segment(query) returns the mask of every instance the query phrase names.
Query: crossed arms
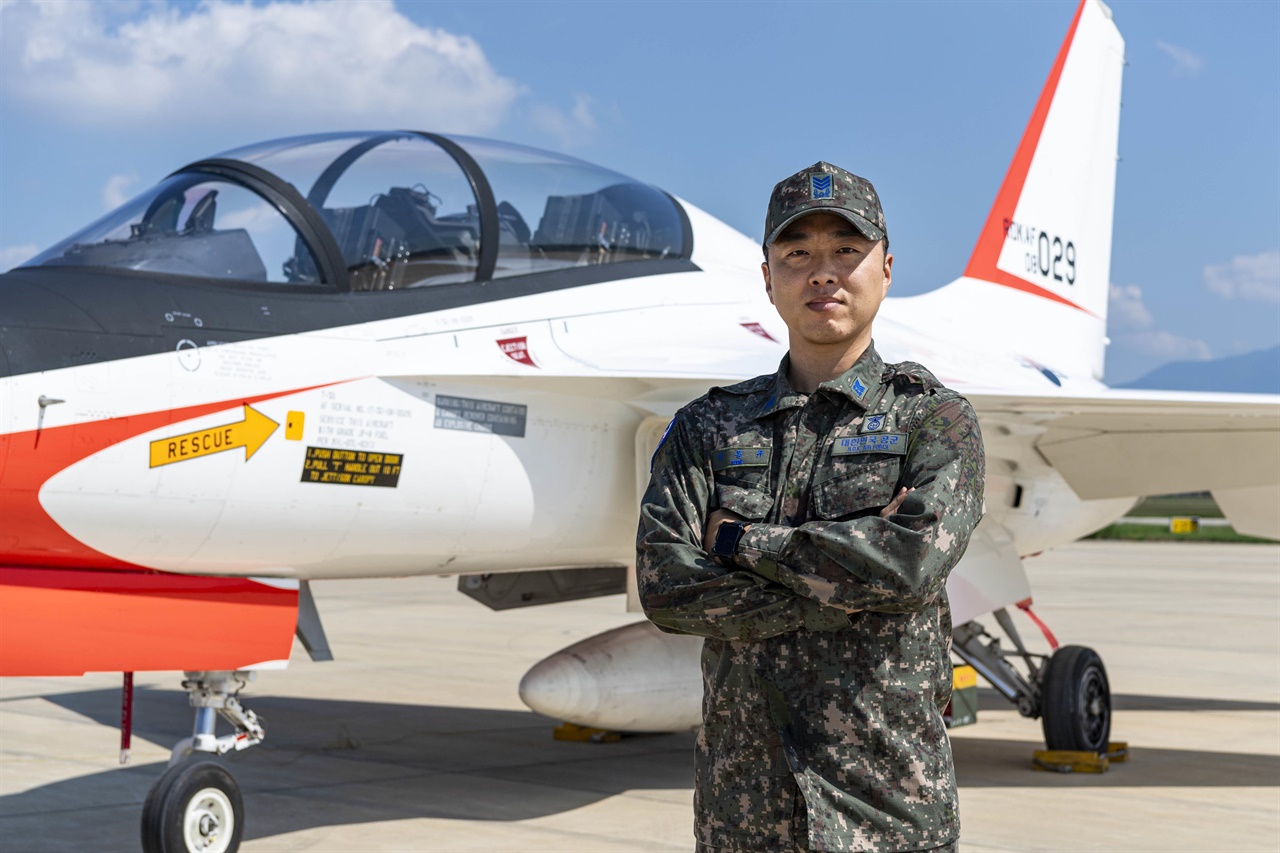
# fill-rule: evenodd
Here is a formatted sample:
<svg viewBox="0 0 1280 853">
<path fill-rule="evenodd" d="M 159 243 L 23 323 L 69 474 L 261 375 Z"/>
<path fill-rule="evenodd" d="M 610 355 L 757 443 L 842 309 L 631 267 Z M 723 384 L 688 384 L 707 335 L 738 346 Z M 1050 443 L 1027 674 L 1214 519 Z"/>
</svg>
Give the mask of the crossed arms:
<svg viewBox="0 0 1280 853">
<path fill-rule="evenodd" d="M 664 631 L 730 640 L 759 640 L 802 629 L 828 631 L 847 627 L 849 614 L 863 610 L 907 612 L 925 609 L 936 599 L 981 516 L 984 460 L 976 416 L 963 397 L 931 397 L 919 426 L 911 432 L 897 495 L 877 513 L 844 520 L 806 522 L 796 527 L 752 521 L 729 567 L 720 565 L 704 549 L 704 537 L 714 537 L 715 527 L 734 514 L 713 507 L 714 476 L 705 457 L 704 442 L 684 409 L 655 456 L 650 484 L 642 500 L 637 547 L 637 570 L 641 602 L 648 617 Z"/>
</svg>

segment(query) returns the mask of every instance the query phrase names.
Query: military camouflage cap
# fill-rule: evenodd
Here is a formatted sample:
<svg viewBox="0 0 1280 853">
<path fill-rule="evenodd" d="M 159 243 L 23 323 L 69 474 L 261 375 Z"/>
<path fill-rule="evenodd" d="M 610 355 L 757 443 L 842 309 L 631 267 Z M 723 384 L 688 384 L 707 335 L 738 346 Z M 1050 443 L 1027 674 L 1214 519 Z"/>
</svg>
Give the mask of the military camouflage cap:
<svg viewBox="0 0 1280 853">
<path fill-rule="evenodd" d="M 821 161 L 777 183 L 773 189 L 766 217 L 764 245 L 766 249 L 790 223 L 807 214 L 824 210 L 841 216 L 853 224 L 860 233 L 872 240 L 882 240 L 886 234 L 885 220 L 877 193 L 870 182 L 831 164 Z"/>
</svg>

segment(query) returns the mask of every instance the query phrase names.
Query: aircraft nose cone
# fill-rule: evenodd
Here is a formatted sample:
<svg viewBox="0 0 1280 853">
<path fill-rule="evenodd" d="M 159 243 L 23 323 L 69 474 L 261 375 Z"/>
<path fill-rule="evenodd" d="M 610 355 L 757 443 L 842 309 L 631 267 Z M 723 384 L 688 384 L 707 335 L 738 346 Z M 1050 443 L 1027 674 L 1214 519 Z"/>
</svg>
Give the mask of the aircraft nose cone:
<svg viewBox="0 0 1280 853">
<path fill-rule="evenodd" d="M 594 717 L 600 705 L 600 692 L 598 680 L 589 670 L 581 658 L 566 650 L 555 654 L 538 663 L 525 674 L 519 685 L 519 694 L 523 702 L 534 711 L 556 720 L 575 721 Z"/>
</svg>

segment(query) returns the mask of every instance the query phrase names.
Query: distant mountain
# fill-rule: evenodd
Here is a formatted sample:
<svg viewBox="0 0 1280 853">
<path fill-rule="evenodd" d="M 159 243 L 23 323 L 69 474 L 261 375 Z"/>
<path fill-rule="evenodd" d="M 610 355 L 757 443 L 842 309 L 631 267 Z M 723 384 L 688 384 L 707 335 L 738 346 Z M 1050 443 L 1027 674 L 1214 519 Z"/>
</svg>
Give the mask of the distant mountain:
<svg viewBox="0 0 1280 853">
<path fill-rule="evenodd" d="M 1185 361 L 1168 363 L 1135 380 L 1115 386 L 1119 388 L 1280 394 L 1280 346 L 1268 349 L 1207 361 Z"/>
</svg>

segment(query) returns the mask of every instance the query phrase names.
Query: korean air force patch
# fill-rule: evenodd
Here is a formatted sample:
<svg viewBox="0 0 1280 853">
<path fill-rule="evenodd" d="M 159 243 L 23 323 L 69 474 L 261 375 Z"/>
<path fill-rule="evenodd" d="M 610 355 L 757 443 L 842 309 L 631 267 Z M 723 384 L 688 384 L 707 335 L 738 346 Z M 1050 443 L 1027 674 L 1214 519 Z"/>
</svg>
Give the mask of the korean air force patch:
<svg viewBox="0 0 1280 853">
<path fill-rule="evenodd" d="M 863 433 L 872 433 L 881 431 L 884 427 L 887 416 L 887 414 L 877 414 L 873 415 L 869 415 L 865 420 L 860 431 Z"/>
<path fill-rule="evenodd" d="M 860 435 L 836 439 L 831 452 L 832 457 L 846 455 L 880 453 L 899 455 L 905 455 L 907 450 L 907 436 L 903 434 L 882 433 L 877 435 Z"/>
</svg>

